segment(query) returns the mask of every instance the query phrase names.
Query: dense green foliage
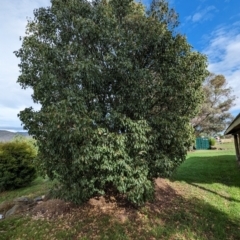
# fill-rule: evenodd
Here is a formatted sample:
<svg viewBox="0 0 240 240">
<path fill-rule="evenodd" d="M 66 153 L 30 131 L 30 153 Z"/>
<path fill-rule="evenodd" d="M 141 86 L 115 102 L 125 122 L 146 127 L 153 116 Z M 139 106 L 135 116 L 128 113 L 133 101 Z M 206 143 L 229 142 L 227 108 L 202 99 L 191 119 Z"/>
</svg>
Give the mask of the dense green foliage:
<svg viewBox="0 0 240 240">
<path fill-rule="evenodd" d="M 6 190 L 13 189 L 28 185 L 33 181 L 36 176 L 36 171 L 33 165 L 33 161 L 36 156 L 36 153 L 32 146 L 25 142 L 17 141 L 12 141 L 14 142 L 0 143 L 0 170 L 1 168 L 0 175 L 0 192 Z"/>
<path fill-rule="evenodd" d="M 27 36 L 23 38 L 22 48 L 15 55 L 21 59 L 20 67 L 21 71 L 18 81 L 23 88 L 31 87 L 34 91 L 33 100 L 42 106 L 41 110 L 35 111 L 30 107 L 20 112 L 20 118 L 31 135 L 38 141 L 39 153 L 39 161 L 41 168 L 49 177 L 58 179 L 62 187 L 58 193 L 61 197 L 80 203 L 95 195 L 104 194 L 109 191 L 123 194 L 133 203 L 138 205 L 153 197 L 153 178 L 168 175 L 185 159 L 187 150 L 192 142 L 192 128 L 189 123 L 202 99 L 201 85 L 206 76 L 206 58 L 193 50 L 184 37 L 174 31 L 177 24 L 177 14 L 162 0 L 153 2 L 149 11 L 145 12 L 144 7 L 129 0 L 96 1 L 72 0 L 68 1 L 52 0 L 52 7 L 36 9 L 34 13 L 35 17 L 27 26 Z"/>
</svg>

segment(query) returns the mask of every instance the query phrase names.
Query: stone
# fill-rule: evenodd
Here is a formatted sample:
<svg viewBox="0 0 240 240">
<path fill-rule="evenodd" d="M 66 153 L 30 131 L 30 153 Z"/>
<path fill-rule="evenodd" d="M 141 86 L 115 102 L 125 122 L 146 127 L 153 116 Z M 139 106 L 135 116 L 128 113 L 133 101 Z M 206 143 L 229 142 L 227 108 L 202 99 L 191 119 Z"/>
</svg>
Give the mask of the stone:
<svg viewBox="0 0 240 240">
<path fill-rule="evenodd" d="M 46 195 L 40 196 L 39 196 L 33 199 L 30 198 L 25 196 L 19 197 L 10 202 L 7 202 L 0 204 L 0 215 L 4 216 L 2 217 L 5 218 L 6 218 L 12 215 L 18 214 L 18 213 L 27 211 L 38 203 L 42 203 L 44 201 L 48 200 L 49 194 Z"/>
<path fill-rule="evenodd" d="M 18 199 L 21 201 L 16 201 L 16 204 L 4 214 L 4 218 L 6 218 L 12 215 L 18 214 L 18 213 L 27 211 L 27 210 L 37 204 L 32 200 L 30 199 L 29 198 L 27 202 L 26 198 L 24 202 L 24 199 Z"/>
<path fill-rule="evenodd" d="M 38 202 L 43 201 L 43 196 L 39 196 L 35 198 L 34 197 L 34 202 Z"/>
<path fill-rule="evenodd" d="M 15 199 L 14 198 L 14 202 L 15 202 L 23 204 L 28 204 L 32 203 L 32 200 L 27 197 L 19 197 Z"/>
<path fill-rule="evenodd" d="M 0 204 L 0 213 L 4 213 L 3 214 L 14 206 L 16 204 L 13 202 L 4 202 Z"/>
<path fill-rule="evenodd" d="M 20 205 L 16 205 L 18 204 L 14 205 L 11 209 L 6 212 L 4 217 L 6 218 L 17 213 L 17 211 L 18 213 L 21 208 Z"/>
</svg>

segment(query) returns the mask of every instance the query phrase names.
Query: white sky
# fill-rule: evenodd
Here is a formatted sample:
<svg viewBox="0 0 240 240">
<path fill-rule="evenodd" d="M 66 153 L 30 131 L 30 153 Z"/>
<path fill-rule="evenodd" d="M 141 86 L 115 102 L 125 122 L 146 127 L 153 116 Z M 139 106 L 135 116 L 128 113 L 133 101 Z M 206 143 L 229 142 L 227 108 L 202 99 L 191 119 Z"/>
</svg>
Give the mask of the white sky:
<svg viewBox="0 0 240 240">
<path fill-rule="evenodd" d="M 50 0 L 1 0 L 0 11 L 0 94 L 0 128 L 7 127 L 19 127 L 21 123 L 17 116 L 18 112 L 26 107 L 34 106 L 37 110 L 39 106 L 34 105 L 31 99 L 31 90 L 22 90 L 19 84 L 16 83 L 19 73 L 18 60 L 13 53 L 21 47 L 21 42 L 18 37 L 25 35 L 25 29 L 27 22 L 27 17 L 33 18 L 33 10 L 40 7 L 45 7 L 50 5 Z M 226 78 L 230 86 L 234 88 L 235 95 L 240 96 L 240 21 L 236 21 L 234 25 L 218 27 L 210 34 L 212 35 L 205 38 L 206 44 L 204 52 L 209 57 L 209 70 L 218 74 L 223 74 Z M 240 98 L 237 98 L 236 105 L 232 110 L 233 113 L 240 112 Z M 195 16 L 192 20 L 193 22 L 200 21 L 200 16 Z"/>
<path fill-rule="evenodd" d="M 209 70 L 214 73 L 219 73 L 225 76 L 229 86 L 234 90 L 234 94 L 238 97 L 235 102 L 236 105 L 231 109 L 236 115 L 240 110 L 240 97 L 239 99 L 240 93 L 240 21 L 235 23 L 233 26 L 223 26 L 219 27 L 214 31 L 210 37 L 208 45 L 204 52 L 208 56 L 209 64 Z"/>
<path fill-rule="evenodd" d="M 21 125 L 20 121 L 17 116 L 20 110 L 23 110 L 25 107 L 34 106 L 30 96 L 32 92 L 30 89 L 26 90 L 22 90 L 19 84 L 16 82 L 19 75 L 19 70 L 18 65 L 19 61 L 13 52 L 17 50 L 21 47 L 21 42 L 18 37 L 25 35 L 25 29 L 27 22 L 27 17 L 33 18 L 33 10 L 40 7 L 45 7 L 50 5 L 50 0 L 0 0 L 0 7 L 0 127 L 11 126 L 15 126 L 17 127 Z"/>
</svg>

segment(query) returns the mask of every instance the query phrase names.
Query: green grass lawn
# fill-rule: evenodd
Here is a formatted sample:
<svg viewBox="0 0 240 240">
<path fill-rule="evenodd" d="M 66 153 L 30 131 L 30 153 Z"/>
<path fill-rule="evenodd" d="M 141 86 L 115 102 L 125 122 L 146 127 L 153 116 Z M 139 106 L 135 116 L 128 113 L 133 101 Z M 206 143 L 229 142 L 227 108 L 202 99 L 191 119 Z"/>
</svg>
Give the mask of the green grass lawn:
<svg viewBox="0 0 240 240">
<path fill-rule="evenodd" d="M 207 229 L 209 228 L 209 239 L 240 239 L 240 169 L 237 164 L 234 149 L 232 144 L 220 144 L 219 147 L 226 150 L 201 150 L 189 153 L 187 159 L 175 172 L 171 179 L 174 184 L 174 188 L 182 189 L 184 198 L 189 200 L 191 202 L 196 202 L 195 207 L 196 207 L 195 211 L 199 217 L 204 223 L 198 225 L 198 231 L 207 234 Z"/>
<path fill-rule="evenodd" d="M 7 191 L 0 193 L 0 203 L 5 201 L 9 201 L 14 199 L 18 197 L 25 196 L 32 198 L 43 195 L 52 187 L 53 183 L 47 179 L 44 179 L 40 177 L 39 177 L 35 179 L 29 186 L 15 190 L 11 191 Z"/>
<path fill-rule="evenodd" d="M 43 218 L 37 219 L 30 216 L 17 216 L 0 221 L 0 239 L 92 239 L 167 239 L 185 240 L 189 239 L 210 240 L 240 239 L 240 169 L 237 165 L 233 144 L 221 144 L 217 147 L 225 150 L 201 150 L 189 153 L 185 162 L 178 168 L 170 179 L 160 179 L 157 181 L 156 194 L 156 201 L 150 203 L 138 210 L 124 206 L 113 207 L 111 211 L 107 204 L 102 208 L 92 208 L 84 206 L 79 208 L 75 208 L 71 213 L 62 217 L 50 219 Z M 29 195 L 34 196 L 42 194 L 53 184 L 38 177 L 30 187 L 13 191 L 5 192 L 0 194 L 0 202 L 13 199 L 18 196 Z M 121 216 L 125 217 L 126 221 L 121 221 Z"/>
</svg>

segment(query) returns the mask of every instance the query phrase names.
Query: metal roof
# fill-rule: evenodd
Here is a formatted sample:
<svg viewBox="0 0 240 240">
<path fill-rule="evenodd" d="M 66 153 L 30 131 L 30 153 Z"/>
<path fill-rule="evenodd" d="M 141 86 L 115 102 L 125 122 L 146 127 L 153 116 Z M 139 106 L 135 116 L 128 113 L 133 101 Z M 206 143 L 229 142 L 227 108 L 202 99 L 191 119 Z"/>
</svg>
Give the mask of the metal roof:
<svg viewBox="0 0 240 240">
<path fill-rule="evenodd" d="M 225 135 L 229 134 L 233 134 L 238 132 L 239 134 L 240 130 L 240 112 L 236 117 L 231 123 L 225 131 L 224 133 Z"/>
</svg>

